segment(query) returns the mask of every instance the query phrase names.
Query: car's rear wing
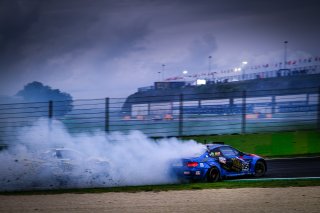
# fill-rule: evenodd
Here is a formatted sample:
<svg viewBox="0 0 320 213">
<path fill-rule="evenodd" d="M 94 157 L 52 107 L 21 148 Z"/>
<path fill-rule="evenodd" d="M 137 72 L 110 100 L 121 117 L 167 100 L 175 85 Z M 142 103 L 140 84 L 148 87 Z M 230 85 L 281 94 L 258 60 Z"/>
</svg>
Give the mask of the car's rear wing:
<svg viewBox="0 0 320 213">
<path fill-rule="evenodd" d="M 214 142 L 211 144 L 219 144 L 224 145 L 226 143 L 222 142 Z"/>
</svg>

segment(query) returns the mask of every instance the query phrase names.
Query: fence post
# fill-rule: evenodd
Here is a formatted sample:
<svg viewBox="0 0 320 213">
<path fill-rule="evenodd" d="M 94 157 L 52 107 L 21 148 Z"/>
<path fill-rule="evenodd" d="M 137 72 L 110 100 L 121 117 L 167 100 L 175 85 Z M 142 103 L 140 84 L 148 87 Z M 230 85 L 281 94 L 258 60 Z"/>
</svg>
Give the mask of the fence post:
<svg viewBox="0 0 320 213">
<path fill-rule="evenodd" d="M 246 133 L 246 93 L 245 89 L 242 93 L 242 118 L 241 129 L 241 133 L 244 134 Z"/>
<path fill-rule="evenodd" d="M 53 102 L 51 99 L 48 103 L 48 126 L 50 132 L 52 128 L 53 109 Z"/>
<path fill-rule="evenodd" d="M 183 94 L 180 94 L 179 101 L 179 105 L 180 103 L 179 108 L 179 134 L 178 132 L 179 136 L 182 136 L 183 134 Z"/>
<path fill-rule="evenodd" d="M 110 122 L 109 124 L 110 120 L 109 111 L 109 107 L 110 103 L 109 102 L 109 98 L 105 98 L 105 132 L 108 133 L 110 129 Z"/>
<path fill-rule="evenodd" d="M 52 119 L 53 115 L 53 102 L 51 99 L 48 103 L 48 118 L 51 119 Z"/>
<path fill-rule="evenodd" d="M 272 109 L 271 112 L 273 117 L 273 114 L 275 114 L 276 100 L 275 95 L 272 95 L 272 101 L 271 105 Z"/>
</svg>

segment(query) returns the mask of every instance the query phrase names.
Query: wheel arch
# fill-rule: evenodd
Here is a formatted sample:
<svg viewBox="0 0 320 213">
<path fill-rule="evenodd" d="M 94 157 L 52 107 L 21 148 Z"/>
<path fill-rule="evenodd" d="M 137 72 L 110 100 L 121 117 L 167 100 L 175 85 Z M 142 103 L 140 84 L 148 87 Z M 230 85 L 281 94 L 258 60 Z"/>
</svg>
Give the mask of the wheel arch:
<svg viewBox="0 0 320 213">
<path fill-rule="evenodd" d="M 205 175 L 206 178 L 208 182 L 214 182 L 219 181 L 221 180 L 223 176 L 222 175 L 221 168 L 219 166 L 213 165 L 207 170 L 207 171 Z M 218 176 L 217 180 L 214 181 L 210 180 L 210 176 L 209 178 L 211 170 L 212 170 L 215 169 L 219 172 L 219 178 Z"/>
<path fill-rule="evenodd" d="M 265 169 L 266 173 L 268 169 L 267 164 L 265 159 L 261 158 L 257 160 L 256 163 L 260 161 L 261 162 L 263 163 L 265 167 Z"/>
</svg>

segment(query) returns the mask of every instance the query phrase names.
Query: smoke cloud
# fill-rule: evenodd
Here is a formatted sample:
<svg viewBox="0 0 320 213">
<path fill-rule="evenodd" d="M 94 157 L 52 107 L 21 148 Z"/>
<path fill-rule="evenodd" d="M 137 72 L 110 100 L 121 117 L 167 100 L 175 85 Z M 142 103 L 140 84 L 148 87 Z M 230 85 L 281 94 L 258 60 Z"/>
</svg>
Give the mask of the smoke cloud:
<svg viewBox="0 0 320 213">
<path fill-rule="evenodd" d="M 138 131 L 134 131 L 129 134 L 115 133 L 108 135 L 103 132 L 97 132 L 89 134 L 69 134 L 62 123 L 55 120 L 50 122 L 44 118 L 35 122 L 33 126 L 20 129 L 18 138 L 16 143 L 11 144 L 9 148 L 0 152 L 0 191 L 40 189 L 65 188 L 108 187 L 115 186 L 156 184 L 173 183 L 177 180 L 170 175 L 169 169 L 171 160 L 191 156 L 202 151 L 205 146 L 198 144 L 192 140 L 182 142 L 175 138 L 163 139 L 156 141 L 148 138 L 142 133 Z"/>
</svg>

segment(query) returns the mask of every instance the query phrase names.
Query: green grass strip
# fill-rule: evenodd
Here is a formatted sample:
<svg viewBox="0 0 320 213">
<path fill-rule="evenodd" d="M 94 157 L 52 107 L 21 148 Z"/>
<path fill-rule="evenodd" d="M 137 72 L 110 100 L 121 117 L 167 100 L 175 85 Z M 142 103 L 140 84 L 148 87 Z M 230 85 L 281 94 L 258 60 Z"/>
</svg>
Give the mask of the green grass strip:
<svg viewBox="0 0 320 213">
<path fill-rule="evenodd" d="M 245 152 L 257 154 L 266 157 L 276 157 L 299 156 L 315 156 L 320 155 L 320 131 L 314 130 L 304 131 L 280 132 L 266 133 L 252 134 L 230 135 L 222 135 L 196 136 L 182 137 L 183 140 L 192 139 L 201 143 L 211 143 L 215 141 L 220 141 L 232 146 L 240 150 Z"/>
</svg>

